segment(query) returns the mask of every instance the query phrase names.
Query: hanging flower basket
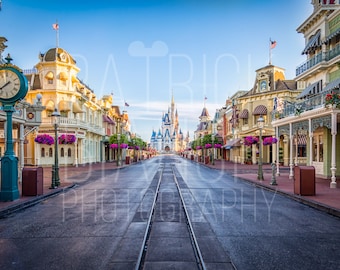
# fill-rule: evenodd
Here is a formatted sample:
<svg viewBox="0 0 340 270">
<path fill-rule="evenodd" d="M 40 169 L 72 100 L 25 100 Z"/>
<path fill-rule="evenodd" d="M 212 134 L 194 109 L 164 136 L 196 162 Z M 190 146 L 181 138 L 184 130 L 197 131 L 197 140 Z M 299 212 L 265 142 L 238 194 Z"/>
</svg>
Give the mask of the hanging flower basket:
<svg viewBox="0 0 340 270">
<path fill-rule="evenodd" d="M 214 148 L 221 148 L 223 146 L 220 144 L 214 144 Z"/>
<path fill-rule="evenodd" d="M 325 98 L 325 105 L 334 105 L 336 106 L 340 104 L 340 94 L 334 93 L 329 93 L 331 94 L 327 94 Z"/>
<path fill-rule="evenodd" d="M 110 147 L 110 149 L 118 149 L 118 144 L 111 144 Z"/>
<path fill-rule="evenodd" d="M 72 134 L 63 134 L 59 136 L 58 141 L 59 144 L 73 144 L 76 140 L 76 136 Z"/>
<path fill-rule="evenodd" d="M 257 144 L 259 140 L 257 137 L 253 136 L 246 136 L 244 139 L 244 145 L 249 146 L 251 146 L 253 144 Z"/>
<path fill-rule="evenodd" d="M 202 146 L 196 146 L 196 150 L 198 150 L 202 149 Z"/>
<path fill-rule="evenodd" d="M 212 145 L 210 144 L 205 144 L 205 149 L 208 149 L 212 147 Z"/>
<path fill-rule="evenodd" d="M 121 150 L 122 149 L 128 148 L 128 144 L 124 143 L 121 143 L 120 146 Z"/>
<path fill-rule="evenodd" d="M 139 146 L 135 146 L 135 150 L 139 150 L 141 148 Z"/>
<path fill-rule="evenodd" d="M 33 140 L 36 142 L 40 144 L 45 144 L 50 145 L 54 144 L 54 138 L 51 136 L 47 134 L 40 134 L 42 135 L 37 135 L 37 137 Z"/>
<path fill-rule="evenodd" d="M 265 137 L 263 140 L 263 145 L 271 145 L 277 143 L 278 139 L 277 141 L 277 138 L 273 137 Z"/>
</svg>

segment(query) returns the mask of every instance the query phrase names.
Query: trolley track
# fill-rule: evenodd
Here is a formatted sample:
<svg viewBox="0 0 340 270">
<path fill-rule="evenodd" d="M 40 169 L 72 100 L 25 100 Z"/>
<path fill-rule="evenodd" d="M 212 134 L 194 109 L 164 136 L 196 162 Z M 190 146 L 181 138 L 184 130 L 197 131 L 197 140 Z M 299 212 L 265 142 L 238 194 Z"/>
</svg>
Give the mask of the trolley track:
<svg viewBox="0 0 340 270">
<path fill-rule="evenodd" d="M 194 232 L 184 200 L 183 195 L 174 170 L 174 164 L 169 163 L 161 164 L 158 182 L 156 187 L 155 194 L 148 219 L 142 245 L 135 268 L 137 270 L 148 268 L 153 265 L 160 269 L 169 265 L 180 265 L 188 269 L 193 269 L 193 268 L 205 270 L 206 268 L 198 242 Z"/>
</svg>

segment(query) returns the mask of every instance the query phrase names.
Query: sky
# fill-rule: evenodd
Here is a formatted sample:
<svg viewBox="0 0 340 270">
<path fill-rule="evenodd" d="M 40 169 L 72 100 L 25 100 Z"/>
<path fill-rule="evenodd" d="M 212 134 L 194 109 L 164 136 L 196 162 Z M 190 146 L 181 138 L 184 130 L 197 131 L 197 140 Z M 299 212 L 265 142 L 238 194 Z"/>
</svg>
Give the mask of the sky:
<svg viewBox="0 0 340 270">
<path fill-rule="evenodd" d="M 180 127 L 185 136 L 188 132 L 192 140 L 203 108 L 207 108 L 212 118 L 216 110 L 224 106 L 227 99 L 239 90 L 251 90 L 255 81 L 255 71 L 269 64 L 269 48 L 270 40 L 276 40 L 277 46 L 271 51 L 271 64 L 285 69 L 286 79 L 294 79 L 296 67 L 307 59 L 301 54 L 305 43 L 303 35 L 296 30 L 312 12 L 311 0 L 260 1 L 248 0 L 111 0 L 84 1 L 76 0 L 41 1 L 13 0 L 0 0 L 2 7 L 0 14 L 0 36 L 6 37 L 8 41 L 4 55 L 10 52 L 14 64 L 23 69 L 31 69 L 39 62 L 38 55 L 46 52 L 57 45 L 72 55 L 80 69 L 78 77 L 91 88 L 99 99 L 104 95 L 113 94 L 114 104 L 128 112 L 131 124 L 131 131 L 149 143 L 152 131 L 160 129 L 163 112 L 167 112 L 173 95 L 178 113 Z M 56 31 L 51 27 L 56 21 L 59 25 L 59 37 L 57 42 Z M 129 106 L 125 107 L 125 101 Z"/>
</svg>

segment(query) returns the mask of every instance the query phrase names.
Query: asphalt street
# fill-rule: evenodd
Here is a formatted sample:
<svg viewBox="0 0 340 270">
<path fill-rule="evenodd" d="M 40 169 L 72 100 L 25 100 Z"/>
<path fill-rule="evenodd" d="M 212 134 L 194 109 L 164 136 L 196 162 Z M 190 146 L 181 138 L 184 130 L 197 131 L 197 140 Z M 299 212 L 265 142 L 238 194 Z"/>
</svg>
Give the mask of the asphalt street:
<svg viewBox="0 0 340 270">
<path fill-rule="evenodd" d="M 145 228 L 145 221 L 133 222 L 136 214 L 143 206 L 147 212 L 152 194 L 149 188 L 156 173 L 162 163 L 175 163 L 176 176 L 182 184 L 182 190 L 189 214 L 201 246 L 205 244 L 203 235 L 209 230 L 216 239 L 216 246 L 224 249 L 237 269 L 340 269 L 340 250 L 338 246 L 340 242 L 340 219 L 300 203 L 277 193 L 263 189 L 229 175 L 225 172 L 208 168 L 175 156 L 160 156 L 120 170 L 99 171 L 75 176 L 80 180 L 77 186 L 34 206 L 13 214 L 0 220 L 0 269 L 133 269 L 139 250 Z M 117 262 L 122 262 L 125 268 L 117 268 Z M 130 239 L 125 245 L 121 245 L 123 240 Z M 163 246 L 166 252 L 167 245 L 165 242 Z"/>
</svg>

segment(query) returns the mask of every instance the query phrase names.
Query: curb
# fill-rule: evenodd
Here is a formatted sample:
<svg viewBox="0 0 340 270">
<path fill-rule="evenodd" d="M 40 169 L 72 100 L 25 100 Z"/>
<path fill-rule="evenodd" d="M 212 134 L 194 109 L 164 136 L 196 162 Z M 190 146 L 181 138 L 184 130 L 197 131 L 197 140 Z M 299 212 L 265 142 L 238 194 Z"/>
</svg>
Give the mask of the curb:
<svg viewBox="0 0 340 270">
<path fill-rule="evenodd" d="M 36 197 L 25 202 L 20 202 L 14 205 L 9 206 L 1 210 L 0 211 L 0 219 L 4 218 L 13 213 L 30 207 L 35 205 L 48 198 L 56 196 L 76 186 L 76 184 L 72 184 L 72 185 L 58 189 L 45 195 L 40 195 Z"/>
</svg>

